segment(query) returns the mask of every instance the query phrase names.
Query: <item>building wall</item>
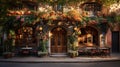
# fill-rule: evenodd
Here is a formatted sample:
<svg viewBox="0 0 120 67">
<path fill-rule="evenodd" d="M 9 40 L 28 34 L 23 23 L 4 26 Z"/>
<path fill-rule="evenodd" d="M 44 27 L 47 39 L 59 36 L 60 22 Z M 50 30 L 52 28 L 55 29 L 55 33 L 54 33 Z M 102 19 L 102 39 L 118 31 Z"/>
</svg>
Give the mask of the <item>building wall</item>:
<svg viewBox="0 0 120 67">
<path fill-rule="evenodd" d="M 118 27 L 119 27 L 119 53 L 120 51 L 120 23 Z"/>
<path fill-rule="evenodd" d="M 112 46 L 112 33 L 110 27 L 107 31 L 106 36 L 106 45 L 111 48 Z"/>
<path fill-rule="evenodd" d="M 119 31 L 119 53 L 120 51 L 120 29 Z"/>
</svg>

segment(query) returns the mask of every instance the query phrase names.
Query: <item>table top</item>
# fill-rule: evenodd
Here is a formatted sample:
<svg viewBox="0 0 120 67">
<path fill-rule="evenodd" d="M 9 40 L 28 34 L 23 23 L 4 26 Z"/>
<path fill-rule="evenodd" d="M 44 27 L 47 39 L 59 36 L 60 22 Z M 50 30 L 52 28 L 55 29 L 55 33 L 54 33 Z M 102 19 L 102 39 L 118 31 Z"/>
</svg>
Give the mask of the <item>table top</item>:
<svg viewBox="0 0 120 67">
<path fill-rule="evenodd" d="M 108 49 L 110 48 L 103 47 L 101 48 L 101 47 L 99 49 Z"/>
<path fill-rule="evenodd" d="M 23 47 L 20 49 L 28 49 L 29 50 L 33 48 L 31 47 Z"/>
<path fill-rule="evenodd" d="M 97 49 L 94 47 L 86 47 L 86 49 Z"/>
</svg>

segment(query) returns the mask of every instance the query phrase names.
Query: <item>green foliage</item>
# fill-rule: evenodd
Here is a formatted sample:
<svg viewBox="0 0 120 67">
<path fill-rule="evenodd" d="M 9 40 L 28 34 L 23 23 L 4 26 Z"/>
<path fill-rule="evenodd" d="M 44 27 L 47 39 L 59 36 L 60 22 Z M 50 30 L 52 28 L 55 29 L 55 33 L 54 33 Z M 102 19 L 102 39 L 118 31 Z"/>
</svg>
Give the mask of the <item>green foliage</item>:
<svg viewBox="0 0 120 67">
<path fill-rule="evenodd" d="M 10 30 L 12 30 L 15 31 L 17 27 L 20 26 L 15 22 L 15 17 L 14 16 L 11 16 L 11 17 L 7 17 L 7 19 L 6 22 L 4 22 L 2 26 L 3 28 L 2 28 L 2 32 L 6 33 L 7 34 L 7 37 L 10 32 Z M 16 24 L 17 24 L 17 25 Z M 16 26 L 15 25 L 16 25 Z M 16 27 L 17 26 L 17 27 Z"/>
<path fill-rule="evenodd" d="M 56 4 L 62 4 L 62 5 L 65 5 L 65 4 L 71 4 L 72 3 L 76 5 L 76 3 L 80 3 L 80 2 L 86 2 L 86 1 L 90 1 L 90 0 L 36 0 L 41 3 L 55 4 L 56 3 Z M 119 2 L 119 0 L 95 0 L 96 2 L 99 2 L 107 6 L 111 5 L 111 4 Z M 92 1 L 92 0 L 91 0 Z"/>
<path fill-rule="evenodd" d="M 7 17 L 6 13 L 7 15 L 8 10 L 7 12 L 8 6 L 9 5 L 5 4 L 6 3 L 2 1 L 4 0 L 0 0 L 0 25 L 2 25 L 4 21 L 5 23 L 7 19 L 6 15 Z"/>
<path fill-rule="evenodd" d="M 68 36 L 69 43 L 72 44 L 73 44 L 76 39 L 75 36 Z"/>
<path fill-rule="evenodd" d="M 4 41 L 4 51 L 7 52 L 11 52 L 12 50 L 12 39 L 8 39 Z"/>
<path fill-rule="evenodd" d="M 28 16 L 23 16 L 20 18 L 24 18 L 24 22 L 25 26 L 27 24 L 32 24 L 32 21 L 33 23 L 36 18 L 34 15 L 26 15 Z"/>
<path fill-rule="evenodd" d="M 39 47 L 38 46 L 38 51 L 45 52 L 47 51 L 46 46 L 46 42 L 42 40 L 40 40 Z"/>
<path fill-rule="evenodd" d="M 77 38 L 76 39 L 77 34 L 73 34 L 72 36 L 68 36 L 68 38 L 69 46 L 68 46 L 70 50 L 76 51 L 78 48 L 79 47 L 75 45 L 78 45 Z"/>
<path fill-rule="evenodd" d="M 46 48 L 47 44 L 46 46 L 47 42 L 45 39 L 43 42 L 42 38 L 39 43 L 38 52 L 38 56 L 42 56 L 40 57 L 45 56 L 47 55 L 47 46 Z"/>
<path fill-rule="evenodd" d="M 4 47 L 0 46 L 0 56 L 2 56 L 3 52 L 3 48 Z"/>
<path fill-rule="evenodd" d="M 119 23 L 120 23 L 120 15 L 116 15 L 118 16 L 115 16 L 115 20 Z"/>
<path fill-rule="evenodd" d="M 36 0 L 40 3 L 44 3 L 51 4 L 51 5 L 58 4 L 62 5 L 74 3 L 74 4 L 85 1 L 87 0 Z"/>
<path fill-rule="evenodd" d="M 101 0 L 102 4 L 106 6 L 110 6 L 112 4 L 119 2 L 119 0 Z"/>
<path fill-rule="evenodd" d="M 19 0 L 0 0 L 0 24 L 2 24 L 8 20 L 9 20 L 7 15 L 8 11 L 8 9 L 14 7 L 17 3 L 19 6 L 19 3 L 23 3 Z"/>
</svg>

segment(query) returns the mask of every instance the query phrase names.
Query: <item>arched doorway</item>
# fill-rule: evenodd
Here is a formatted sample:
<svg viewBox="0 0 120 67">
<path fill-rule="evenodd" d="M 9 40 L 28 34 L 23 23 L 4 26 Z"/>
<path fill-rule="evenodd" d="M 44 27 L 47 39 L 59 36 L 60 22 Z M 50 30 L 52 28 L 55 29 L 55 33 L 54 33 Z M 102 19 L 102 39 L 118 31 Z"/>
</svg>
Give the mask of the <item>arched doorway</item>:
<svg viewBox="0 0 120 67">
<path fill-rule="evenodd" d="M 52 35 L 51 42 L 51 53 L 66 53 L 67 51 L 67 33 L 65 29 L 60 27 L 56 27 L 51 30 Z"/>
</svg>

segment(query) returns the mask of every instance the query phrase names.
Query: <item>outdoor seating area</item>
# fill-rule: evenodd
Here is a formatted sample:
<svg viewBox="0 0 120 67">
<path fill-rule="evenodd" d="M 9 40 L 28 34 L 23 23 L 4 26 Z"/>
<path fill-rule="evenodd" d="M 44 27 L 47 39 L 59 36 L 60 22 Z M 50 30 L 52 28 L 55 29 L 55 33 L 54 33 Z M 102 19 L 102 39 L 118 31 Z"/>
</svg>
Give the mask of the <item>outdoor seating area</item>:
<svg viewBox="0 0 120 67">
<path fill-rule="evenodd" d="M 94 57 L 94 56 L 98 57 L 109 56 L 111 55 L 111 49 L 107 47 L 95 47 L 91 46 L 93 47 L 82 47 L 78 49 L 78 57 L 84 56 L 85 58 L 85 56 L 90 57 Z M 22 47 L 19 51 L 17 54 L 16 52 L 17 56 L 38 56 L 37 53 L 38 55 L 38 50 L 34 49 L 36 48 L 28 47 Z M 68 53 L 69 53 L 69 52 L 68 51 Z"/>
<path fill-rule="evenodd" d="M 79 56 L 110 56 L 111 52 L 110 48 L 106 47 L 85 47 L 83 48 L 79 48 L 78 52 L 79 54 Z"/>
<path fill-rule="evenodd" d="M 37 56 L 37 49 L 34 47 L 28 47 L 24 46 L 26 47 L 18 47 L 14 50 L 17 50 L 14 52 L 16 57 L 20 56 L 24 57 L 22 56 Z"/>
<path fill-rule="evenodd" d="M 25 55 L 26 56 L 31 54 L 32 52 L 32 47 L 22 47 L 20 53 L 20 55 Z"/>
</svg>

